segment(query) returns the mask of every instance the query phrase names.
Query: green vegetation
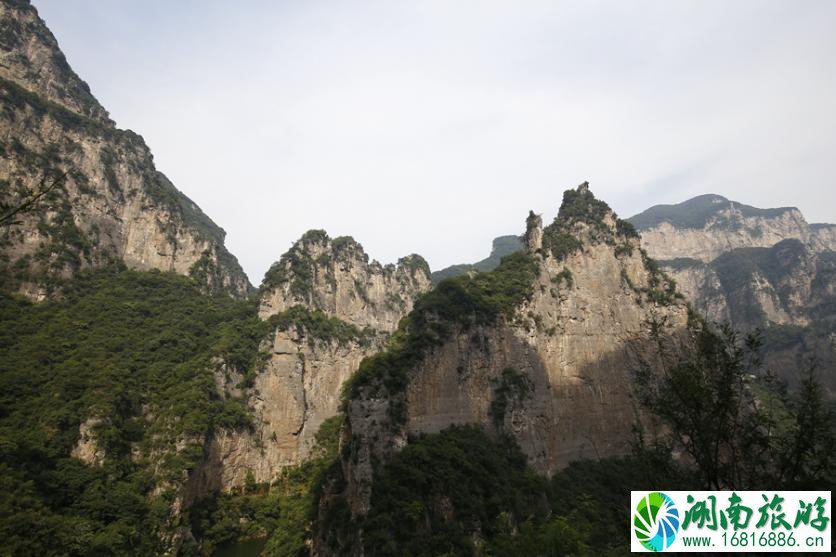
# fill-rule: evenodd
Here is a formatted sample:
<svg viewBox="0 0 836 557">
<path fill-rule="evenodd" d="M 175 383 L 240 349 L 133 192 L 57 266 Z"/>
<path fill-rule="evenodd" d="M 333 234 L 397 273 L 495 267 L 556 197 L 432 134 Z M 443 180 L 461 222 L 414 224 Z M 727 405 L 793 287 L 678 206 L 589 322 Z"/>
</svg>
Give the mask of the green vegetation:
<svg viewBox="0 0 836 557">
<path fill-rule="evenodd" d="M 564 281 L 569 289 L 573 286 L 573 276 L 571 270 L 565 267 L 551 279 L 553 283 L 558 284 L 562 281 Z"/>
<path fill-rule="evenodd" d="M 417 254 L 410 254 L 410 255 L 400 258 L 397 263 L 397 268 L 404 269 L 408 272 L 409 275 L 414 277 L 419 272 L 429 277 L 431 276 L 430 268 L 429 265 L 423 257 Z"/>
<path fill-rule="evenodd" d="M 343 236 L 332 239 L 331 244 L 333 253 L 338 257 L 357 253 L 361 253 L 363 256 L 365 261 L 368 262 L 368 257 L 365 253 L 361 244 L 360 244 L 350 236 Z M 319 243 L 327 242 L 327 234 L 324 238 L 310 239 Z M 309 231 L 308 234 L 312 232 L 319 235 L 325 231 Z"/>
<path fill-rule="evenodd" d="M 413 441 L 377 472 L 373 487 L 371 509 L 362 524 L 366 553 L 374 555 L 421 555 L 470 554 L 474 549 L 470 528 L 480 524 L 483 535 L 490 537 L 497 534 L 502 526 L 502 513 L 512 514 L 522 521 L 547 512 L 540 496 L 545 490 L 545 482 L 527 469 L 525 457 L 511 441 L 505 439 L 494 441 L 475 426 L 451 427 L 441 434 L 423 436 Z"/>
<path fill-rule="evenodd" d="M 228 254 L 223 246 L 225 232 L 203 213 L 199 207 L 181 192 L 161 173 L 154 169 L 153 162 L 141 136 L 129 130 L 119 130 L 109 121 L 82 115 L 38 95 L 11 81 L 0 77 L 0 98 L 6 108 L 6 118 L 16 118 L 15 111 L 24 111 L 28 109 L 38 118 L 50 117 L 66 130 L 104 139 L 105 143 L 100 153 L 101 168 L 110 192 L 119 197 L 129 194 L 120 184 L 116 171 L 118 163 L 127 166 L 134 175 L 138 175 L 151 203 L 168 211 L 175 217 L 168 222 L 173 234 L 180 223 L 202 239 L 214 242 L 218 247 L 218 252 L 224 252 L 221 262 L 232 276 L 244 277 L 243 272 L 234 257 Z M 90 111 L 103 113 L 87 90 L 86 94 L 92 102 Z M 54 167 L 59 163 L 68 164 L 59 158 L 51 157 L 47 167 Z M 64 140 L 66 150 L 72 150 L 72 142 Z M 40 159 L 37 169 L 39 173 L 46 163 Z M 14 156 L 26 158 L 25 154 L 17 152 Z M 56 238 L 57 243 L 62 243 L 62 238 Z M 51 149 L 58 149 L 57 145 L 51 145 Z M 90 187 L 83 186 L 88 192 Z"/>
<path fill-rule="evenodd" d="M 683 298 L 682 294 L 676 291 L 676 282 L 662 270 L 657 261 L 651 258 L 644 249 L 640 249 L 643 265 L 649 276 L 647 288 L 635 289 L 644 294 L 653 302 L 662 305 L 670 305 Z"/>
<path fill-rule="evenodd" d="M 586 225 L 588 238 L 593 242 L 603 242 L 613 245 L 621 239 L 620 251 L 617 255 L 625 251 L 632 253 L 631 240 L 639 237 L 633 226 L 627 222 L 617 218 L 606 203 L 595 198 L 585 183 L 575 190 L 565 190 L 563 201 L 554 222 L 543 229 L 543 250 L 559 261 L 564 260 L 570 255 L 582 249 L 583 244 L 577 235 L 577 224 Z M 604 220 L 610 213 L 616 219 L 614 232 Z"/>
<path fill-rule="evenodd" d="M 514 253 L 523 249 L 519 236 L 513 235 L 499 236 L 493 240 L 491 253 L 488 257 L 473 264 L 457 264 L 435 272 L 431 275 L 433 284 L 437 284 L 445 279 L 465 274 L 472 270 L 479 271 L 488 271 L 492 270 L 498 266 L 504 256 Z"/>
<path fill-rule="evenodd" d="M 353 519 L 337 506 L 322 526 L 331 547 L 338 552 L 362 542 L 367 555 L 621 555 L 630 550 L 623 519 L 629 512 L 629 491 L 664 488 L 676 490 L 723 489 L 832 489 L 834 464 L 833 416 L 825 409 L 821 388 L 809 373 L 796 394 L 791 396 L 761 369 L 757 337 L 741 339 L 728 327 L 713 329 L 694 318 L 689 341 L 664 337 L 658 324 L 652 328 L 658 351 L 643 347 L 637 354 L 636 381 L 642 407 L 662 422 L 664 435 L 647 438 L 639 423 L 631 456 L 576 462 L 547 480 L 530 469 L 522 452 L 509 435 L 487 433 L 477 426 L 454 426 L 439 433 L 415 437 L 385 463 L 376 463 L 369 513 Z M 505 400 L 492 409 L 494 420 L 501 419 L 511 398 L 524 399 L 531 385 L 515 371 L 508 368 L 496 386 Z M 687 454 L 688 459 L 674 458 L 673 454 Z"/>
<path fill-rule="evenodd" d="M 556 228 L 546 227 L 544 230 L 543 245 L 543 249 L 550 253 L 553 257 L 559 261 L 565 260 L 570 255 L 582 249 L 583 245 L 582 242 L 569 232 L 556 230 Z"/>
<path fill-rule="evenodd" d="M 783 303 L 788 303 L 792 290 L 782 285 L 784 279 L 804 264 L 806 249 L 800 241 L 793 239 L 786 239 L 768 248 L 739 248 L 725 253 L 716 258 L 710 265 L 716 272 L 726 296 L 734 323 L 759 324 L 765 322 L 765 316 L 759 304 L 755 303 L 746 296 L 746 292 L 756 276 L 762 276 L 771 284 Z"/>
<path fill-rule="evenodd" d="M 195 503 L 188 511 L 188 520 L 204 554 L 211 554 L 211 550 L 242 540 L 258 538 L 267 538 L 265 553 L 275 557 L 307 555 L 306 541 L 312 537 L 311 526 L 315 518 L 317 501 L 320 495 L 320 487 L 327 472 L 337 462 L 340 428 L 343 422 L 340 415 L 324 421 L 315 437 L 315 447 L 310 458 L 300 465 L 283 469 L 280 476 L 270 484 L 259 485 L 253 482 L 242 492 L 233 494 L 227 493 L 216 493 Z M 189 550 L 196 551 L 196 546 Z"/>
<path fill-rule="evenodd" d="M 14 215 L 6 225 L 0 243 L 9 246 L 22 239 L 17 227 L 17 219 L 25 215 L 38 215 L 37 232 L 44 238 L 34 253 L 25 255 L 11 264 L 8 255 L 4 255 L 0 261 L 0 286 L 5 290 L 13 290 L 26 282 L 36 284 L 49 293 L 55 292 L 64 282 L 63 277 L 78 271 L 85 263 L 90 263 L 93 253 L 91 241 L 96 233 L 95 229 L 85 233 L 76 225 L 71 205 L 65 190 L 65 174 L 58 169 L 61 158 L 55 148 L 46 148 L 40 152 L 27 148 L 16 139 L 8 144 L 0 143 L 5 153 L 18 160 L 27 173 L 43 176 L 33 190 L 27 188 L 20 179 L 15 180 L 14 188 L 7 182 L 7 190 L 0 201 L 0 210 L 5 216 L 12 207 L 23 208 L 26 199 L 35 200 L 32 204 Z M 100 260 L 107 258 L 107 254 L 97 254 Z M 41 189 L 52 180 L 51 187 Z M 74 178 L 78 173 L 70 173 Z"/>
<path fill-rule="evenodd" d="M 114 168 L 117 158 L 113 150 L 110 146 L 104 145 L 100 152 L 100 159 L 104 172 L 105 180 L 111 193 L 115 195 L 122 195 L 122 188 L 120 184 Z"/>
<path fill-rule="evenodd" d="M 503 370 L 501 375 L 494 385 L 493 394 L 489 412 L 495 427 L 501 429 L 509 406 L 513 409 L 521 406 L 525 401 L 531 397 L 534 387 L 528 376 L 519 372 L 513 368 L 508 367 Z"/>
<path fill-rule="evenodd" d="M 629 540 L 624 527 L 624 517 L 629 515 L 629 489 L 653 489 L 661 483 L 671 490 L 694 486 L 684 481 L 666 458 L 645 453 L 640 457 L 577 462 L 558 472 L 549 480 L 528 468 L 524 455 L 510 436 L 489 436 L 478 426 L 454 426 L 439 433 L 413 438 L 405 448 L 376 470 L 369 513 L 356 524 L 344 515 L 326 530 L 332 534 L 341 530 L 346 536 L 338 541 L 335 535 L 330 540 L 337 551 L 346 551 L 354 533 L 362 528 L 365 553 L 378 556 L 491 555 L 501 556 L 534 555 L 578 555 L 591 554 L 620 555 L 629 550 Z"/>
<path fill-rule="evenodd" d="M 310 343 L 316 340 L 328 342 L 335 341 L 341 345 L 353 342 L 366 346 L 375 338 L 376 334 L 374 330 L 370 328 L 361 330 L 357 327 L 335 317 L 330 317 L 326 314 L 318 310 L 310 310 L 303 306 L 298 305 L 292 307 L 285 311 L 270 317 L 268 323 L 271 329 L 288 330 L 295 326 L 298 336 L 307 337 Z"/>
<path fill-rule="evenodd" d="M 774 218 L 794 208 L 790 207 L 767 209 L 760 209 L 731 201 L 719 195 L 708 194 L 699 196 L 678 204 L 668 205 L 656 205 L 628 219 L 637 229 L 641 230 L 655 227 L 663 222 L 668 222 L 678 228 L 703 229 L 720 210 L 727 209 L 733 204 L 735 211 L 744 217 L 753 217 Z"/>
<path fill-rule="evenodd" d="M 314 261 L 310 254 L 309 245 L 314 244 L 326 245 L 330 240 L 325 230 L 309 230 L 267 271 L 260 287 L 261 292 L 266 292 L 290 281 L 290 292 L 295 296 L 307 300 L 312 294 L 317 265 L 326 269 L 326 271 L 330 269 L 330 259 Z M 340 239 L 343 248 L 347 247 L 350 237 L 344 237 Z"/>
<path fill-rule="evenodd" d="M 167 523 L 170 492 L 152 498 L 153 486 L 170 486 L 182 480 L 184 472 L 194 468 L 202 457 L 200 438 L 218 428 L 247 428 L 251 422 L 243 400 L 217 396 L 212 373 L 219 359 L 242 370 L 256 365 L 263 328 L 254 303 L 202 296 L 189 278 L 155 272 L 146 273 L 109 269 L 81 276 L 65 288 L 63 299 L 35 304 L 5 295 L 0 296 L 0 482 L 4 487 L 0 502 L 0 537 L 13 554 L 48 554 L 61 547 L 70 553 L 147 554 L 156 552 L 160 534 L 175 526 Z M 102 466 L 88 466 L 69 456 L 79 437 L 79 424 L 91 417 L 99 419 L 94 429 L 95 444 L 105 457 Z"/>
<path fill-rule="evenodd" d="M 52 85 L 59 97 L 76 102 L 83 113 L 105 119 L 108 115 L 92 95 L 88 85 L 72 71 L 63 53 L 55 47 L 55 38 L 39 18 L 35 9 L 28 0 L 5 0 L 4 2 L 9 8 L 13 8 L 25 13 L 22 17 L 12 13 L 5 17 L 0 32 L 0 45 L 5 52 L 27 52 L 21 46 L 35 38 L 45 47 L 52 50 L 50 58 L 58 75 L 53 80 Z M 16 62 L 23 64 L 29 71 L 35 71 L 34 63 L 43 63 L 39 55 L 37 60 L 32 60 L 24 54 L 16 56 Z"/>
<path fill-rule="evenodd" d="M 70 110 L 59 104 L 44 98 L 30 91 L 10 80 L 0 77 L 0 98 L 7 110 L 12 109 L 25 110 L 28 105 L 37 117 L 49 116 L 55 119 L 58 123 L 66 128 L 80 130 L 98 137 L 110 138 L 121 131 L 101 120 L 89 117 Z"/>
<path fill-rule="evenodd" d="M 717 272 L 726 292 L 732 292 L 748 284 L 754 274 L 759 274 L 765 277 L 771 283 L 776 285 L 802 262 L 806 251 L 803 244 L 795 239 L 786 239 L 768 248 L 740 248 L 724 253 L 712 262 L 712 266 Z"/>
<path fill-rule="evenodd" d="M 222 271 L 212 257 L 212 252 L 208 249 L 203 251 L 200 258 L 192 264 L 189 270 L 189 276 L 202 288 L 205 293 L 212 295 L 217 295 L 222 294 L 225 290 Z"/>
<path fill-rule="evenodd" d="M 659 326 L 653 327 L 656 350 L 638 349 L 636 376 L 639 398 L 643 406 L 662 421 L 668 434 L 655 442 L 666 450 L 688 455 L 699 483 L 707 489 L 826 489 L 832 486 L 836 469 L 833 417 L 824 409 L 822 389 L 814 379 L 813 367 L 809 367 L 798 392 L 792 397 L 762 365 L 760 337 L 754 333 L 742 339 L 728 324 L 715 329 L 704 323 L 692 322 L 690 338 L 674 351 L 667 339 L 661 336 Z"/>
<path fill-rule="evenodd" d="M 397 331 L 392 335 L 385 351 L 363 360 L 358 370 L 345 384 L 343 390 L 344 402 L 356 396 L 361 388 L 371 387 L 379 391 L 384 388 L 390 395 L 403 391 L 407 384 L 407 372 L 421 361 L 427 349 L 439 345 L 459 329 L 466 329 L 475 325 L 484 325 L 493 323 L 501 316 L 512 320 L 516 306 L 532 297 L 537 268 L 535 261 L 528 255 L 519 252 L 505 257 L 499 267 L 492 271 L 471 276 L 462 276 L 442 281 L 438 286 L 418 299 L 411 313 L 403 319 Z"/>
<path fill-rule="evenodd" d="M 626 238 L 632 238 L 639 239 L 640 235 L 633 224 L 631 222 L 618 218 L 616 224 L 616 230 L 617 234 Z"/>
<path fill-rule="evenodd" d="M 623 284 L 638 294 L 644 296 L 647 300 L 660 305 L 670 305 L 674 304 L 679 300 L 684 300 L 684 296 L 676 290 L 676 281 L 664 272 L 657 261 L 651 258 L 644 249 L 639 248 L 645 270 L 648 274 L 648 287 L 639 287 L 631 280 L 625 268 L 621 268 L 620 277 Z M 638 302 L 642 304 L 641 297 Z"/>
</svg>

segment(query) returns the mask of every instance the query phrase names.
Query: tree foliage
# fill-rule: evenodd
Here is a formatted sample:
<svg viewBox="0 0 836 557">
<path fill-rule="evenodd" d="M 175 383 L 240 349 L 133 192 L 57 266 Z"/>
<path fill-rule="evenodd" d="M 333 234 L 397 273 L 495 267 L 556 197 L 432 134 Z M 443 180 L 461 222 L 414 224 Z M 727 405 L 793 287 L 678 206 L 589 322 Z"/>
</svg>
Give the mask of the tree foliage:
<svg viewBox="0 0 836 557">
<path fill-rule="evenodd" d="M 244 368 L 255 363 L 262 331 L 254 303 L 203 296 L 191 280 L 171 274 L 110 269 L 79 277 L 69 285 L 63 299 L 37 304 L 0 294 L 0 484 L 0 537 L 12 554 L 151 554 L 168 526 L 168 495 L 151 496 L 154 486 L 178 481 L 203 458 L 199 439 L 215 429 L 249 427 L 250 417 L 243 401 L 217 395 L 212 372 L 221 360 Z M 103 457 L 101 465 L 86 465 L 70 455 L 79 438 L 79 425 L 94 417 L 93 438 Z"/>
<path fill-rule="evenodd" d="M 715 328 L 703 322 L 694 322 L 688 338 L 680 344 L 666 342 L 654 326 L 655 352 L 638 353 L 636 377 L 640 401 L 647 410 L 661 421 L 669 433 L 660 440 L 672 451 L 687 454 L 684 466 L 693 468 L 706 489 L 734 489 L 797 488 L 828 485 L 832 483 L 834 467 L 832 417 L 823 406 L 821 389 L 813 377 L 813 367 L 808 371 L 799 392 L 791 396 L 764 367 L 760 357 L 761 345 L 759 336 L 755 333 L 742 338 L 727 324 Z"/>
</svg>

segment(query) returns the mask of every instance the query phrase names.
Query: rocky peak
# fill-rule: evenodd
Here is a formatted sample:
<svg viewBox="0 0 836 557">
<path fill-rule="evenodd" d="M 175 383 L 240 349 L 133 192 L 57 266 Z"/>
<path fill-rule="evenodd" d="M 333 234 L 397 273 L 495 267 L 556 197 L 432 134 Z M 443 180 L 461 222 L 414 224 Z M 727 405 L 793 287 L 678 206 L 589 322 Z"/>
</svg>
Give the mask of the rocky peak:
<svg viewBox="0 0 836 557">
<path fill-rule="evenodd" d="M 346 500 L 354 513 L 367 512 L 374 467 L 407 443 L 411 435 L 437 432 L 456 424 L 479 424 L 489 431 L 512 435 L 535 469 L 548 474 L 578 458 L 618 455 L 626 451 L 635 417 L 628 366 L 630 343 L 645 334 L 650 320 L 659 320 L 670 335 L 685 328 L 688 308 L 670 280 L 639 247 L 637 233 L 583 186 L 567 191 L 555 221 L 543 230 L 542 248 L 508 255 L 494 271 L 459 276 L 443 282 L 421 299 L 402 324 L 396 340 L 385 351 L 364 361 L 346 388 L 346 420 L 343 472 L 347 481 Z M 528 215 L 528 238 L 535 237 L 539 218 Z"/>
<path fill-rule="evenodd" d="M 524 242 L 526 250 L 531 253 L 539 251 L 542 247 L 543 233 L 542 216 L 530 211 L 526 221 L 526 231 L 524 237 Z"/>
<path fill-rule="evenodd" d="M 714 194 L 699 196 L 675 205 L 658 205 L 630 218 L 630 222 L 641 232 L 643 247 L 655 258 L 665 260 L 687 257 L 709 262 L 724 252 L 737 248 L 754 247 L 769 247 L 784 239 L 794 238 L 812 246 L 815 250 L 836 248 L 836 244 L 832 243 L 826 228 L 818 228 L 821 232 L 813 230 L 796 207 L 785 207 L 762 209 L 736 202 Z"/>
<path fill-rule="evenodd" d="M 416 297 L 430 288 L 429 267 L 423 258 L 414 254 L 401 258 L 397 264 L 382 265 L 376 261 L 370 261 L 362 246 L 351 237 L 330 238 L 324 230 L 312 230 L 305 233 L 268 271 L 261 286 L 259 314 L 263 319 L 297 305 L 321 311 L 358 327 L 370 327 L 383 332 L 394 331 L 400 320 L 411 308 Z"/>
<path fill-rule="evenodd" d="M 0 77 L 13 82 L 37 94 L 43 98 L 81 115 L 112 126 L 107 112 L 92 95 L 88 85 L 71 69 L 54 36 L 38 15 L 37 11 L 28 0 L 7 0 L 0 3 Z"/>
<path fill-rule="evenodd" d="M 631 224 L 619 218 L 606 203 L 595 198 L 588 186 L 588 182 L 584 182 L 574 190 L 566 190 L 559 211 L 552 223 L 543 229 L 541 251 L 552 256 L 556 259 L 561 259 L 582 248 L 583 243 L 593 244 L 604 243 L 612 246 L 619 242 L 625 242 L 632 246 L 637 243 L 639 236 Z"/>
<path fill-rule="evenodd" d="M 39 300 L 58 290 L 63 282 L 82 270 L 120 263 L 137 270 L 157 269 L 192 276 L 209 292 L 224 292 L 239 296 L 247 295 L 251 287 L 237 260 L 224 248 L 224 232 L 155 168 L 151 152 L 139 135 L 129 130 L 118 130 L 83 82 L 70 68 L 55 39 L 28 0 L 0 1 L 0 138 L 0 212 L 20 205 L 57 181 L 30 211 L 17 214 L 15 223 L 0 230 L 0 282 L 6 288 Z"/>
<path fill-rule="evenodd" d="M 320 425 L 337 413 L 342 385 L 356 370 L 363 359 L 377 352 L 401 319 L 412 307 L 414 299 L 429 288 L 429 269 L 422 257 L 413 255 L 401 258 L 396 265 L 384 265 L 371 261 L 360 244 L 348 236 L 332 238 L 323 230 L 309 230 L 268 271 L 261 286 L 259 313 L 272 331 L 260 347 L 265 358 L 246 394 L 254 422 L 252 430 L 219 432 L 211 441 L 207 463 L 199 473 L 205 485 L 229 489 L 242 486 L 248 473 L 259 482 L 273 482 L 284 467 L 296 465 L 308 457 Z"/>
</svg>

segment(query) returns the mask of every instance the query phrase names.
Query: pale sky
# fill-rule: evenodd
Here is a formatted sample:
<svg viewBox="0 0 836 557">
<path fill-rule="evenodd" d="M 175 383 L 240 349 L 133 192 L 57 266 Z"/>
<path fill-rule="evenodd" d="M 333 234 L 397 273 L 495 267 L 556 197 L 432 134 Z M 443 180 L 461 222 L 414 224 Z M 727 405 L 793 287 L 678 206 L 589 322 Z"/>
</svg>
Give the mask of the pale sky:
<svg viewBox="0 0 836 557">
<path fill-rule="evenodd" d="M 257 286 L 267 268 L 308 228 L 325 228 L 331 236 L 350 234 L 383 264 L 415 251 L 426 257 L 433 269 L 486 257 L 493 236 L 521 232 L 529 208 L 552 220 L 564 190 L 588 179 L 593 192 L 626 217 L 655 204 L 678 202 L 702 193 L 715 193 L 759 207 L 797 205 L 811 222 L 836 220 L 836 2 L 827 0 L 541 2 L 535 1 L 318 1 L 34 0 L 74 68 L 119 125 L 142 134 L 154 154 L 157 167 L 227 232 L 227 244 Z"/>
</svg>

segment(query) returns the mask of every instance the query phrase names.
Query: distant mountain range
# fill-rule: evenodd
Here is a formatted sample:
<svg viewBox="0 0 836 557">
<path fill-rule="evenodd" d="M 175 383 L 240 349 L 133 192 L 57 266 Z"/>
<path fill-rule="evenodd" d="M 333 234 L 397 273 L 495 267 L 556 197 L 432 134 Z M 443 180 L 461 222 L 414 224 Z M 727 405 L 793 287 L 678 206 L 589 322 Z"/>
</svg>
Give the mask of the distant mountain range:
<svg viewBox="0 0 836 557">
<path fill-rule="evenodd" d="M 457 264 L 432 273 L 432 279 L 433 283 L 437 283 L 446 278 L 452 277 L 464 274 L 470 271 L 488 271 L 498 266 L 501 260 L 501 258 L 522 249 L 522 243 L 519 236 L 511 235 L 497 237 L 493 240 L 490 255 L 484 259 L 472 264 Z"/>
</svg>

